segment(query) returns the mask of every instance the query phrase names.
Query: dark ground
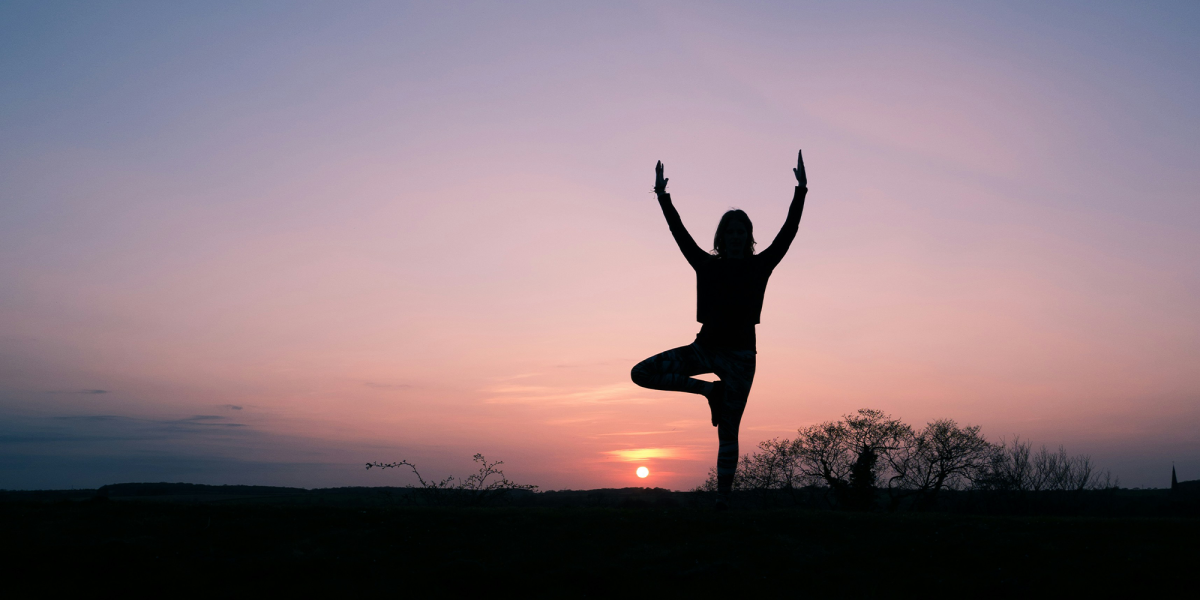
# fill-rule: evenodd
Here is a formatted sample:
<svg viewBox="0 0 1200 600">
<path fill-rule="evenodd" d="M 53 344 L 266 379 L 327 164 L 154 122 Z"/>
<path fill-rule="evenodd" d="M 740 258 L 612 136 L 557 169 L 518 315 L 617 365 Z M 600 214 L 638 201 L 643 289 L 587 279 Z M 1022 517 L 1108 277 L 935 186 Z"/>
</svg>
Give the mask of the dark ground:
<svg viewBox="0 0 1200 600">
<path fill-rule="evenodd" d="M 429 591 L 451 595 L 513 593 L 536 596 L 695 595 L 775 591 L 798 595 L 999 597 L 1017 594 L 1143 594 L 1189 584 L 1200 553 L 1200 519 L 1192 517 L 1122 517 L 1002 516 L 744 508 L 721 513 L 708 510 L 708 497 L 649 490 L 583 491 L 524 506 L 448 507 L 403 505 L 392 492 L 361 488 L 323 495 L 282 488 L 176 488 L 172 494 L 122 493 L 115 486 L 107 499 L 96 499 L 96 490 L 69 492 L 0 492 L 0 535 L 6 590 L 51 594 L 71 591 L 92 594 L 116 591 L 124 595 L 195 595 L 299 592 L 305 594 L 381 591 L 390 595 Z"/>
</svg>

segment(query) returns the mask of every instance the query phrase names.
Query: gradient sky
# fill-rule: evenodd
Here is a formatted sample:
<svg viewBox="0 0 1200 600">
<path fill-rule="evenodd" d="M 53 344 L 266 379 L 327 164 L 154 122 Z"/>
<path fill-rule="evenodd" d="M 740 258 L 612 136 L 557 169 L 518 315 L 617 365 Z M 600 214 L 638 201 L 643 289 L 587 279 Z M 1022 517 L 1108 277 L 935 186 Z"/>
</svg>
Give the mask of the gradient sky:
<svg viewBox="0 0 1200 600">
<path fill-rule="evenodd" d="M 743 207 L 767 242 L 781 225 L 792 193 L 795 150 L 805 150 L 811 190 L 797 240 L 770 281 L 758 333 L 759 369 L 742 427 L 742 448 L 865 407 L 882 409 L 917 426 L 940 416 L 980 426 L 991 439 L 1014 435 L 1091 456 L 1128 486 L 1165 486 L 1173 460 L 1183 480 L 1200 474 L 1200 3 L 1074 3 L 564 3 L 103 3 L 5 2 L 0 5 L 0 488 L 65 488 L 138 480 L 323 486 L 408 484 L 411 476 L 361 468 L 366 461 L 410 459 L 431 475 L 466 474 L 474 452 L 505 461 L 509 477 L 547 489 L 647 485 L 686 490 L 700 483 L 715 459 L 716 441 L 702 397 L 637 389 L 628 378 L 634 362 L 694 338 L 694 275 L 675 246 L 652 193 L 654 161 L 664 161 L 676 205 L 696 239 L 706 245 L 723 210 Z"/>
</svg>

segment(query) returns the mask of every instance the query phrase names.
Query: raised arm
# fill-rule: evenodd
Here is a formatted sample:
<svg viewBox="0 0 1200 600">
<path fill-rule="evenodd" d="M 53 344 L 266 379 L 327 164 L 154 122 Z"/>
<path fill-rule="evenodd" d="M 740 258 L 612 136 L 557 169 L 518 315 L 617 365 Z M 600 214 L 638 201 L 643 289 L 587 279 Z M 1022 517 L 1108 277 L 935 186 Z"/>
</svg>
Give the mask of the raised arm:
<svg viewBox="0 0 1200 600">
<path fill-rule="evenodd" d="M 798 227 L 804 207 L 804 203 L 807 192 L 807 179 L 801 151 L 798 156 L 798 164 L 794 171 L 797 181 L 793 199 L 783 226 L 769 247 L 758 254 L 762 259 L 768 262 L 771 269 L 779 263 L 788 250 L 798 231 Z"/>
<path fill-rule="evenodd" d="M 655 167 L 656 175 L 655 192 L 671 232 L 680 249 L 691 266 L 695 268 L 710 256 L 697 245 L 684 226 L 678 212 L 673 205 L 670 196 L 665 190 L 668 179 L 663 178 L 663 166 L 660 160 Z"/>
</svg>

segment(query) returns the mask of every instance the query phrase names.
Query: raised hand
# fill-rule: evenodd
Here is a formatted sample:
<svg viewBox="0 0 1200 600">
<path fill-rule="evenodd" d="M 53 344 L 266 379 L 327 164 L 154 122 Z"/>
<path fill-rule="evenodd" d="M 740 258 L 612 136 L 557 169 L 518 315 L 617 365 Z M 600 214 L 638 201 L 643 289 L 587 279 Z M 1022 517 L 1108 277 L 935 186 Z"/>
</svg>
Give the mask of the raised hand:
<svg viewBox="0 0 1200 600">
<path fill-rule="evenodd" d="M 802 156 L 802 149 L 798 154 L 798 162 L 797 167 L 793 170 L 795 174 L 799 187 L 807 188 L 807 178 Z M 659 170 L 661 174 L 661 168 Z"/>
<path fill-rule="evenodd" d="M 656 175 L 655 190 L 656 194 L 661 194 L 665 193 L 665 188 L 669 179 L 663 178 L 664 168 L 662 162 L 658 160 L 655 170 Z"/>
</svg>

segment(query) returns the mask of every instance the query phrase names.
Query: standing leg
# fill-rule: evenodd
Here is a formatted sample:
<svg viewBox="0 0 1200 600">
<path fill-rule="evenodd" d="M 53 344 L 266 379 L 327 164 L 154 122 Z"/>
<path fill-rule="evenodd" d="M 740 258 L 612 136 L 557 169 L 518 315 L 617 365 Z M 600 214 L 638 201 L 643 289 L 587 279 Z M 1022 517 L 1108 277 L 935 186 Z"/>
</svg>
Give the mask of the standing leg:
<svg viewBox="0 0 1200 600">
<path fill-rule="evenodd" d="M 756 354 L 752 349 L 744 351 L 714 351 L 710 357 L 714 371 L 725 384 L 724 400 L 719 417 L 718 431 L 719 445 L 717 461 L 717 475 L 718 491 L 724 496 L 731 492 L 739 454 L 738 437 L 741 418 L 744 412 L 755 372 Z"/>
<path fill-rule="evenodd" d="M 712 389 L 712 383 L 697 379 L 691 376 L 711 371 L 693 345 L 689 345 L 672 349 L 643 360 L 632 369 L 631 376 L 634 383 L 642 387 L 659 390 L 688 392 L 702 395 Z"/>
</svg>

